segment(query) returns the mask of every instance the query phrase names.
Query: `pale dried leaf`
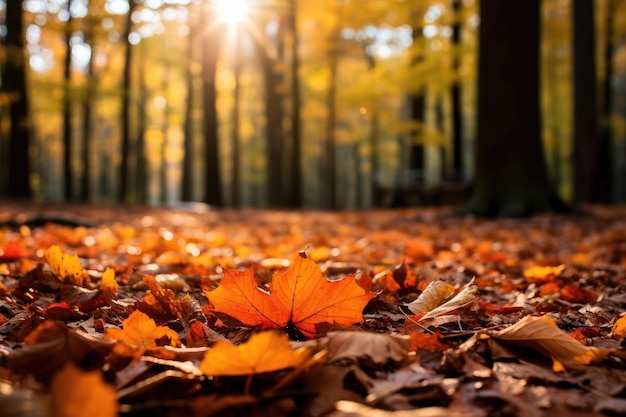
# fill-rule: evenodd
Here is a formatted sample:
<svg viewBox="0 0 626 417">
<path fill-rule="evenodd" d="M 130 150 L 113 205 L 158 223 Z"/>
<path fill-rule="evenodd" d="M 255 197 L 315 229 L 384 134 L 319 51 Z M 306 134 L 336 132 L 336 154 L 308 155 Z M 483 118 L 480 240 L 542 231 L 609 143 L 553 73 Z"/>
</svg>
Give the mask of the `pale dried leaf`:
<svg viewBox="0 0 626 417">
<path fill-rule="evenodd" d="M 408 337 L 385 335 L 385 334 L 361 332 L 341 331 L 343 332 L 330 332 L 328 335 L 328 360 L 332 362 L 341 359 L 348 359 L 355 360 L 366 358 L 377 364 L 384 364 L 391 361 L 398 362 L 402 362 L 407 359 L 410 347 L 410 340 Z"/>
<path fill-rule="evenodd" d="M 410 410 L 390 411 L 386 410 L 376 409 L 360 403 L 349 401 L 338 401 L 335 406 L 337 411 L 328 415 L 331 417 L 412 417 L 460 417 L 466 414 L 457 412 L 441 407 L 428 407 Z"/>
<path fill-rule="evenodd" d="M 415 314 L 427 313 L 442 305 L 447 300 L 454 295 L 454 286 L 444 281 L 439 280 L 430 282 L 423 292 L 419 296 L 417 299 L 410 303 L 405 304 L 410 311 Z"/>
</svg>

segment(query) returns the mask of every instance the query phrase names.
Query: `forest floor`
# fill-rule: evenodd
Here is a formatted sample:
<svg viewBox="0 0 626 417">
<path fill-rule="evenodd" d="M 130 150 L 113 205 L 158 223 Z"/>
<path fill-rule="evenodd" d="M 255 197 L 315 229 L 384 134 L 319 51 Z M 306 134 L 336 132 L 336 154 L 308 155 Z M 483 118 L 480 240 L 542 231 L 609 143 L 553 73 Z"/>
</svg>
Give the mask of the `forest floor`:
<svg viewBox="0 0 626 417">
<path fill-rule="evenodd" d="M 203 206 L 165 208 L 0 203 L 0 408 L 3 416 L 238 416 L 538 416 L 598 416 L 626 414 L 626 207 L 589 207 L 586 216 L 545 215 L 523 220 L 488 220 L 450 217 L 448 208 L 336 212 L 304 211 L 210 210 Z"/>
</svg>

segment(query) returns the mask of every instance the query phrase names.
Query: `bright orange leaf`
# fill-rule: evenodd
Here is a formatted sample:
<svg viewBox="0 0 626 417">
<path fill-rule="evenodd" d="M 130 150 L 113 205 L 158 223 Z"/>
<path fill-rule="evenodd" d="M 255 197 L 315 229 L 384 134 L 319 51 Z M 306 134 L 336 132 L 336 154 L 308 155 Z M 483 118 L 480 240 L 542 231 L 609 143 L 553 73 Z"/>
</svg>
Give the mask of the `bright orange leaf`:
<svg viewBox="0 0 626 417">
<path fill-rule="evenodd" d="M 317 325 L 337 323 L 346 326 L 362 321 L 362 310 L 376 294 L 366 291 L 357 284 L 353 274 L 337 281 L 329 281 L 323 275 L 318 265 L 310 259 L 302 252 L 292 260 L 291 266 L 274 274 L 269 290 L 269 294 L 258 288 L 251 267 L 244 272 L 227 269 L 220 285 L 217 289 L 205 293 L 217 312 L 222 312 L 249 326 L 259 326 L 263 328 L 284 328 L 294 326 L 307 337 L 312 338 L 317 334 Z"/>
<path fill-rule="evenodd" d="M 84 281 L 84 273 L 77 256 L 65 254 L 56 244 L 46 250 L 45 257 L 48 264 L 54 275 L 64 282 L 66 281 L 74 285 L 82 286 Z"/>
<path fill-rule="evenodd" d="M 105 383 L 100 371 L 84 372 L 71 362 L 68 362 L 51 380 L 51 415 L 58 417 L 114 417 L 118 415 L 118 407 L 116 398 L 115 387 Z"/>
<path fill-rule="evenodd" d="M 200 365 L 200 369 L 205 375 L 216 376 L 224 376 L 247 375 L 270 372 L 298 366 L 304 363 L 310 356 L 309 350 L 303 347 L 293 350 L 291 346 L 288 337 L 284 334 L 273 331 L 252 334 L 248 341 L 240 345 L 236 345 L 226 340 L 218 340 L 211 349 L 206 352 L 203 360 Z"/>
<path fill-rule="evenodd" d="M 174 346 L 180 346 L 180 341 L 176 332 L 169 328 L 162 326 L 157 326 L 155 322 L 147 315 L 139 311 L 135 311 L 123 322 L 123 329 L 115 328 L 109 328 L 105 329 L 104 339 L 109 340 L 117 340 L 131 346 L 141 348 L 147 350 L 155 349 L 161 346 L 167 345 Z"/>
</svg>

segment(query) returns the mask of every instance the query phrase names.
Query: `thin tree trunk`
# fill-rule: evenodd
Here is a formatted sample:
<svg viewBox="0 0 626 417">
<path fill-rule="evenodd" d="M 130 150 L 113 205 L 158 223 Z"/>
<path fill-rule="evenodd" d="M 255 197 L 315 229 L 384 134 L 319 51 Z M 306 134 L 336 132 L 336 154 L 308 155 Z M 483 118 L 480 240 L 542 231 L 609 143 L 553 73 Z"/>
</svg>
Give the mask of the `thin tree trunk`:
<svg viewBox="0 0 626 417">
<path fill-rule="evenodd" d="M 145 138 L 147 127 L 147 113 L 146 104 L 148 100 L 148 92 L 146 82 L 146 72 L 149 68 L 145 63 L 145 46 L 141 46 L 139 50 L 140 54 L 139 77 L 138 81 L 139 95 L 137 126 L 137 139 L 135 156 L 136 176 L 135 180 L 136 194 L 136 201 L 142 203 L 147 201 L 148 185 L 148 171 L 149 165 L 145 147 Z"/>
<path fill-rule="evenodd" d="M 63 140 L 64 148 L 63 161 L 64 183 L 64 196 L 66 201 L 73 201 L 73 173 L 72 164 L 73 160 L 71 110 L 71 56 L 72 50 L 71 45 L 72 27 L 73 21 L 71 13 L 72 0 L 68 0 L 67 7 L 68 19 L 65 25 L 65 38 L 66 52 L 64 60 L 64 77 L 63 81 L 64 85 L 63 114 Z"/>
<path fill-rule="evenodd" d="M 171 113 L 171 107 L 169 103 L 169 93 L 168 89 L 169 83 L 168 81 L 169 77 L 169 71 L 166 71 L 163 77 L 161 89 L 165 98 L 165 102 L 163 112 L 163 121 L 162 130 L 163 138 L 161 144 L 160 154 L 161 160 L 161 169 L 159 174 L 160 182 L 160 193 L 161 191 L 160 199 L 162 203 L 168 203 L 168 171 L 167 150 L 169 142 L 168 135 L 169 125 L 169 121 Z"/>
<path fill-rule="evenodd" d="M 613 203 L 613 163 L 611 153 L 612 143 L 611 115 L 613 110 L 612 97 L 612 88 L 611 84 L 613 80 L 614 68 L 613 60 L 614 50 L 614 34 L 615 0 L 607 0 L 606 23 L 605 21 L 606 33 L 606 41 L 604 49 L 604 54 L 605 70 L 602 94 L 602 123 L 599 135 L 599 168 L 595 180 L 597 187 L 594 188 L 594 192 L 591 197 L 593 202 L 598 203 Z"/>
<path fill-rule="evenodd" d="M 231 133 L 232 147 L 232 164 L 231 187 L 231 203 L 232 207 L 239 207 L 241 203 L 240 186 L 240 163 L 241 159 L 240 144 L 240 96 L 241 98 L 240 89 L 241 64 L 241 37 L 239 33 L 235 33 L 234 45 L 234 67 L 233 71 L 234 77 L 234 85 L 233 98 L 234 100 L 232 112 L 232 129 Z"/>
<path fill-rule="evenodd" d="M 195 76 L 193 68 L 195 62 L 194 57 L 194 45 L 196 41 L 199 25 L 195 22 L 189 22 L 188 52 L 188 59 L 186 71 L 186 87 L 187 93 L 185 105 L 184 136 L 184 151 L 182 165 L 182 173 L 181 196 L 183 201 L 190 201 L 194 200 L 193 191 L 193 177 L 194 145 L 194 120 L 193 116 L 194 108 L 194 82 Z"/>
<path fill-rule="evenodd" d="M 451 88 L 452 143 L 452 168 L 450 178 L 453 181 L 463 181 L 463 162 L 462 119 L 461 84 L 459 76 L 459 70 L 461 61 L 460 57 L 461 43 L 461 16 L 462 0 L 452 0 L 452 8 L 454 12 L 454 23 L 452 26 L 452 38 L 451 38 L 453 54 L 453 63 L 454 81 Z"/>
<path fill-rule="evenodd" d="M 202 45 L 203 56 L 202 61 L 203 99 L 204 127 L 204 136 L 205 142 L 204 157 L 205 179 L 204 201 L 210 205 L 223 206 L 221 174 L 219 164 L 219 154 L 218 123 L 216 103 L 217 99 L 216 80 L 216 74 L 218 55 L 219 40 L 218 35 L 215 31 L 209 31 L 204 37 Z M 204 10 L 205 22 L 204 27 L 209 27 L 213 22 L 213 16 L 210 10 Z"/>
<path fill-rule="evenodd" d="M 410 118 L 417 126 L 411 135 L 411 141 L 409 147 L 409 162 L 410 182 L 420 184 L 424 182 L 424 172 L 425 168 L 424 159 L 423 129 L 425 109 L 425 93 L 422 88 L 422 91 L 417 91 L 410 94 L 409 98 Z M 413 27 L 413 41 L 414 45 L 418 45 L 422 40 L 423 36 L 421 27 Z M 421 55 L 414 58 L 413 66 L 417 64 L 424 59 Z"/>
<path fill-rule="evenodd" d="M 134 0 L 128 0 L 129 8 L 126 18 L 123 35 L 124 47 L 124 63 L 122 79 L 121 133 L 121 155 L 120 178 L 118 200 L 120 202 L 128 202 L 130 195 L 129 190 L 130 164 L 130 127 L 130 101 L 132 58 L 132 46 L 129 39 L 132 29 L 132 14 L 136 6 Z"/>
<path fill-rule="evenodd" d="M 596 89 L 595 49 L 594 22 L 594 0 L 573 0 L 573 47 L 574 63 L 573 67 L 574 77 L 574 124 L 573 128 L 574 140 L 574 203 L 590 202 L 595 188 L 603 186 L 594 182 L 596 174 L 599 168 L 599 148 L 597 122 Z"/>
<path fill-rule="evenodd" d="M 298 207 L 302 206 L 302 177 L 301 132 L 301 103 L 300 84 L 299 69 L 300 65 L 299 52 L 299 30 L 297 22 L 298 7 L 298 0 L 290 0 L 289 21 L 290 30 L 292 35 L 291 54 L 292 58 L 291 73 L 291 97 L 292 107 L 291 120 L 292 138 L 291 155 L 290 159 L 291 163 L 291 171 L 289 177 L 290 185 L 288 205 L 292 207 Z"/>
<path fill-rule="evenodd" d="M 29 154 L 31 126 L 29 119 L 28 106 L 28 99 L 26 87 L 26 77 L 23 23 L 23 0 L 11 0 L 6 3 L 5 18 L 6 32 L 5 40 L 6 50 L 6 59 L 2 74 L 2 88 L 4 92 L 11 100 L 9 107 L 10 121 L 7 190 L 8 197 L 30 198 L 32 194 L 30 179 L 30 163 Z"/>
<path fill-rule="evenodd" d="M 80 188 L 80 197 L 82 201 L 86 202 L 90 201 L 92 196 L 91 189 L 92 163 L 91 165 L 92 143 L 91 131 L 92 125 L 91 121 L 92 113 L 92 101 L 97 82 L 93 64 L 94 47 L 92 27 L 94 18 L 89 17 L 86 26 L 83 30 L 85 38 L 85 42 L 89 44 L 91 48 L 91 53 L 88 63 L 86 81 L 86 92 L 83 101 L 83 112 L 82 135 L 83 142 L 82 147 L 82 159 L 83 167 Z"/>
</svg>

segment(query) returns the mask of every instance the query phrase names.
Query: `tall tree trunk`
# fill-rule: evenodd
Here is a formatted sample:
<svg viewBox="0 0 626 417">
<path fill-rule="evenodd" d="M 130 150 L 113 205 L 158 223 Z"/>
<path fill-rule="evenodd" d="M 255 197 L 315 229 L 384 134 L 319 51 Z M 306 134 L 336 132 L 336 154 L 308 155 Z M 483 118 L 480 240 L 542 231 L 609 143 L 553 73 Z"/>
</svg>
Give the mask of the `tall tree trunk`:
<svg viewBox="0 0 626 417">
<path fill-rule="evenodd" d="M 240 101 L 241 95 L 240 91 L 241 61 L 241 33 L 234 32 L 234 69 L 233 67 L 234 83 L 232 117 L 232 129 L 231 133 L 232 147 L 232 164 L 231 187 L 231 203 L 232 207 L 238 207 L 241 205 L 240 184 L 241 155 L 240 148 Z"/>
<path fill-rule="evenodd" d="M 194 67 L 195 63 L 194 54 L 194 45 L 196 41 L 199 24 L 195 21 L 191 21 L 192 16 L 190 16 L 189 27 L 187 58 L 188 60 L 186 68 L 186 87 L 187 93 L 185 105 L 184 136 L 184 150 L 182 164 L 182 173 L 181 196 L 183 201 L 190 201 L 194 200 L 193 191 L 193 177 L 194 143 L 194 82 L 195 78 Z M 193 14 L 196 9 L 191 9 Z M 189 7 L 193 7 L 192 3 Z"/>
<path fill-rule="evenodd" d="M 135 152 L 135 158 L 136 176 L 135 181 L 136 201 L 142 203 L 147 202 L 148 186 L 148 171 L 149 165 L 145 145 L 145 138 L 147 127 L 147 111 L 146 104 L 148 101 L 148 91 L 146 83 L 146 71 L 149 71 L 149 66 L 145 64 L 145 45 L 141 45 L 139 49 L 139 66 L 138 93 L 139 97 L 137 110 L 138 114 L 137 121 L 137 140 Z"/>
<path fill-rule="evenodd" d="M 408 100 L 410 112 L 410 120 L 417 126 L 411 133 L 409 148 L 409 158 L 408 165 L 410 176 L 410 182 L 420 184 L 424 182 L 425 172 L 424 154 L 423 131 L 425 108 L 425 91 L 421 90 L 410 93 Z M 423 40 L 422 27 L 413 27 L 413 45 L 419 45 Z M 416 65 L 424 59 L 421 54 L 413 59 L 412 65 Z"/>
<path fill-rule="evenodd" d="M 128 0 L 129 8 L 126 18 L 124 30 L 122 37 L 124 44 L 124 63 L 122 79 L 122 94 L 121 117 L 121 154 L 120 177 L 118 200 L 120 202 L 128 202 L 130 197 L 129 187 L 130 167 L 130 152 L 131 148 L 130 127 L 130 107 L 131 85 L 132 55 L 132 46 L 129 39 L 132 29 L 132 15 L 136 5 L 134 0 Z"/>
<path fill-rule="evenodd" d="M 265 129 L 266 145 L 267 193 L 267 202 L 270 207 L 284 207 L 285 182 L 284 155 L 283 105 L 282 98 L 276 88 L 282 81 L 282 75 L 277 68 L 276 60 L 270 57 L 265 43 L 255 36 L 251 36 L 260 59 L 264 82 L 266 125 Z"/>
<path fill-rule="evenodd" d="M 452 0 L 452 8 L 454 12 L 454 23 L 452 26 L 452 37 L 451 39 L 453 51 L 453 63 L 454 81 L 451 88 L 452 144 L 452 165 L 451 174 L 449 179 L 453 181 L 463 181 L 464 176 L 463 167 L 463 148 L 462 125 L 461 81 L 459 76 L 461 61 L 461 23 L 462 16 L 461 12 L 462 4 L 462 0 Z"/>
<path fill-rule="evenodd" d="M 539 89 L 539 54 L 540 0 L 512 1 L 482 0 L 480 6 L 479 62 L 478 83 L 478 125 L 476 155 L 476 170 L 472 195 L 460 213 L 488 216 L 519 217 L 552 210 L 560 210 L 565 208 L 550 185 L 543 153 L 540 130 Z"/>
<path fill-rule="evenodd" d="M 336 134 L 337 104 L 336 106 L 337 86 L 338 62 L 337 51 L 331 51 L 329 59 L 329 76 L 328 87 L 326 93 L 326 106 L 327 112 L 325 128 L 325 169 L 326 173 L 325 184 L 325 194 L 326 206 L 331 209 L 337 209 L 336 182 L 337 182 L 336 167 Z"/>
<path fill-rule="evenodd" d="M 205 184 L 204 201 L 210 205 L 223 206 L 221 172 L 220 174 L 219 158 L 218 121 L 216 104 L 217 100 L 216 79 L 216 73 L 218 56 L 219 40 L 218 33 L 214 30 L 206 32 L 202 44 L 202 71 L 203 93 L 204 137 L 205 148 L 204 153 L 204 178 Z M 207 9 L 204 11 L 205 23 L 202 27 L 208 27 L 213 23 L 214 17 L 211 11 Z"/>
<path fill-rule="evenodd" d="M 574 106 L 573 125 L 574 145 L 573 161 L 574 177 L 574 203 L 581 203 L 590 202 L 594 193 L 594 187 L 603 187 L 594 181 L 600 168 L 597 117 L 596 92 L 595 38 L 594 33 L 594 0 L 573 0 L 573 47 L 574 63 L 573 68 Z"/>
<path fill-rule="evenodd" d="M 615 0 L 607 0 L 607 6 L 605 26 L 606 30 L 606 41 L 604 49 L 604 54 L 605 70 L 602 94 L 602 123 L 599 135 L 599 145 L 598 158 L 599 168 L 596 173 L 595 182 L 597 185 L 594 189 L 591 197 L 591 201 L 597 203 L 613 203 L 613 164 L 611 155 L 612 143 L 612 138 L 611 115 L 613 110 L 612 99 L 612 85 L 614 70 L 613 58 L 614 52 L 614 34 Z"/>
<path fill-rule="evenodd" d="M 71 108 L 71 55 L 72 51 L 71 42 L 73 19 L 71 14 L 72 0 L 68 0 L 67 7 L 68 18 L 65 24 L 65 38 L 66 52 L 64 60 L 64 77 L 63 81 L 64 85 L 63 114 L 63 140 L 64 148 L 63 161 L 64 183 L 64 196 L 66 201 L 73 201 L 73 171 L 72 166 L 73 160 L 72 137 Z"/>
<path fill-rule="evenodd" d="M 89 16 L 83 31 L 86 43 L 90 45 L 91 51 L 87 67 L 86 82 L 86 92 L 83 101 L 82 146 L 82 158 L 83 167 L 80 188 L 80 197 L 83 202 L 89 202 L 92 196 L 91 189 L 92 163 L 91 165 L 92 143 L 91 133 L 92 125 L 91 119 L 92 117 L 92 102 L 97 82 L 93 64 L 94 46 L 92 27 L 95 23 L 93 19 Z"/>
<path fill-rule="evenodd" d="M 167 150 L 169 143 L 168 133 L 169 129 L 169 121 L 171 114 L 171 107 L 169 101 L 169 93 L 168 89 L 169 83 L 169 71 L 166 70 L 163 76 L 161 89 L 164 97 L 165 97 L 165 102 L 163 110 L 162 139 L 160 152 L 161 162 L 161 168 L 159 173 L 160 185 L 160 200 L 163 204 L 168 202 L 168 171 Z"/>
<path fill-rule="evenodd" d="M 26 75 L 23 24 L 23 0 L 12 0 L 6 2 L 5 18 L 6 32 L 5 40 L 6 50 L 6 60 L 3 68 L 2 79 L 2 90 L 11 99 L 9 107 L 10 120 L 7 195 L 13 197 L 30 198 L 32 194 L 30 179 L 30 165 L 29 154 L 31 126 L 28 111 L 28 99 L 26 85 Z"/>
<path fill-rule="evenodd" d="M 288 176 L 289 182 L 289 190 L 288 194 L 289 198 L 288 205 L 292 207 L 298 207 L 302 206 L 302 166 L 301 143 L 301 102 L 299 68 L 300 67 L 299 50 L 299 41 L 300 37 L 297 19 L 298 19 L 298 0 L 290 0 L 290 9 L 288 14 L 290 31 L 292 35 L 291 54 L 292 58 L 291 67 L 291 139 L 292 143 L 291 150 L 290 164 L 291 172 Z"/>
</svg>

